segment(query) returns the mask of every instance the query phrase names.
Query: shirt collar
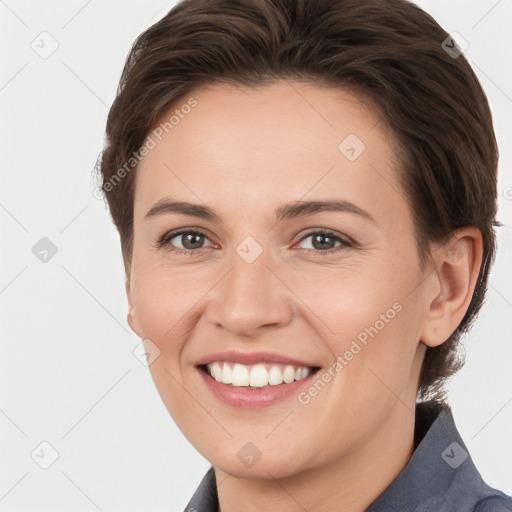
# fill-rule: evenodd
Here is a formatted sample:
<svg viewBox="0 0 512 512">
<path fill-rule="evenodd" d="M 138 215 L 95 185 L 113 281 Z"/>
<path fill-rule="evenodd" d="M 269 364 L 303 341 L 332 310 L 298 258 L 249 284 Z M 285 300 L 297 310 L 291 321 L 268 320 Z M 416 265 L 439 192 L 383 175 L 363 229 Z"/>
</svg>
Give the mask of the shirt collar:
<svg viewBox="0 0 512 512">
<path fill-rule="evenodd" d="M 370 505 L 366 512 L 379 512 L 399 510 L 414 510 L 419 506 L 428 502 L 434 504 L 439 500 L 447 500 L 448 495 L 456 480 L 464 487 L 477 489 L 477 487 L 485 486 L 469 455 L 467 448 L 456 428 L 451 408 L 444 404 L 434 401 L 416 403 L 415 442 L 416 447 L 410 460 L 401 472 L 382 494 Z"/>
<path fill-rule="evenodd" d="M 485 491 L 490 489 L 482 480 L 455 425 L 450 406 L 434 401 L 416 403 L 414 442 L 416 447 L 410 460 L 398 476 L 388 487 L 370 506 L 365 512 L 382 512 L 412 510 L 426 502 L 433 504 L 446 500 L 451 489 L 460 489 L 456 494 L 459 498 L 461 489 L 471 489 L 474 497 L 485 496 Z M 218 512 L 218 500 L 215 476 L 212 465 L 205 475 L 185 511 L 196 510 L 202 512 Z"/>
</svg>

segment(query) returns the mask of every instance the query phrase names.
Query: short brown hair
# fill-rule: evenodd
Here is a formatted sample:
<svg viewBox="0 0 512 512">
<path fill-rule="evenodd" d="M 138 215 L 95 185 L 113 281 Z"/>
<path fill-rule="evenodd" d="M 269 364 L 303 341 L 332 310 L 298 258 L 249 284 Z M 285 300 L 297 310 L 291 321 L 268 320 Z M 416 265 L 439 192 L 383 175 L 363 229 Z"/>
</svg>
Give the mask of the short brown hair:
<svg viewBox="0 0 512 512">
<path fill-rule="evenodd" d="M 414 217 L 415 235 L 422 266 L 429 260 L 431 242 L 444 242 L 457 227 L 476 226 L 483 236 L 483 260 L 471 303 L 461 323 L 449 339 L 439 346 L 427 349 L 420 376 L 418 396 L 445 400 L 444 381 L 462 366 L 463 362 L 456 350 L 462 334 L 468 330 L 483 303 L 490 267 L 495 257 L 495 217 L 497 210 L 497 170 L 498 152 L 487 98 L 474 72 L 449 35 L 431 16 L 408 0 L 183 0 L 137 38 L 127 58 L 106 126 L 106 142 L 101 159 L 101 177 L 110 212 L 120 235 L 126 275 L 130 270 L 133 244 L 133 216 L 136 161 L 132 161 L 133 171 L 126 167 L 163 114 L 176 102 L 200 86 L 224 82 L 239 86 L 256 87 L 289 78 L 353 91 L 376 107 L 393 134 L 400 165 L 397 172 Z"/>
</svg>

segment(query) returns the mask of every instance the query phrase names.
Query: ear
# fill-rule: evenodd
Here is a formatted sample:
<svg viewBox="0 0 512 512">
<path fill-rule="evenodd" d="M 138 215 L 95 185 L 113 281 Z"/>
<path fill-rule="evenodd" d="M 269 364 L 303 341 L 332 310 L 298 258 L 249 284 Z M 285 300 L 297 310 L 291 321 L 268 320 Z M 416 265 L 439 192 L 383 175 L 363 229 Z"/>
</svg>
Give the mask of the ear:
<svg viewBox="0 0 512 512">
<path fill-rule="evenodd" d="M 131 289 L 131 282 L 129 277 L 126 277 L 125 282 L 125 289 L 127 297 L 129 307 L 127 316 L 127 320 L 130 327 L 140 338 L 144 338 L 138 322 L 135 310 L 133 305 L 133 301 Z"/>
<path fill-rule="evenodd" d="M 420 339 L 426 346 L 431 347 L 440 345 L 452 335 L 464 317 L 471 301 L 481 266 L 483 250 L 481 231 L 475 227 L 457 229 L 450 240 L 433 251 L 433 257 L 435 268 L 429 277 L 432 286 L 426 287 L 430 290 L 427 294 L 427 310 L 425 315 Z"/>
</svg>

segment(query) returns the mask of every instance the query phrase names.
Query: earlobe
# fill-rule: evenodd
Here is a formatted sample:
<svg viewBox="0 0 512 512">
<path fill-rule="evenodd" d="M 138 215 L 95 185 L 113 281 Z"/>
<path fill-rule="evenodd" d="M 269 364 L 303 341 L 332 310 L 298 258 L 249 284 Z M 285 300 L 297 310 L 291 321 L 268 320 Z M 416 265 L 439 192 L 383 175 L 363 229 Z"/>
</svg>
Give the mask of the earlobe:
<svg viewBox="0 0 512 512">
<path fill-rule="evenodd" d="M 127 321 L 130 327 L 135 334 L 142 338 L 138 324 L 134 308 L 133 303 L 131 292 L 130 282 L 127 277 L 125 280 L 125 289 L 128 302 L 128 306 Z"/>
<path fill-rule="evenodd" d="M 481 232 L 475 227 L 457 229 L 449 241 L 434 252 L 435 270 L 432 274 L 432 279 L 436 281 L 437 293 L 427 298 L 427 309 L 422 330 L 421 341 L 426 345 L 432 347 L 440 345 L 450 337 L 464 318 L 472 298 L 481 266 L 483 249 Z"/>
</svg>

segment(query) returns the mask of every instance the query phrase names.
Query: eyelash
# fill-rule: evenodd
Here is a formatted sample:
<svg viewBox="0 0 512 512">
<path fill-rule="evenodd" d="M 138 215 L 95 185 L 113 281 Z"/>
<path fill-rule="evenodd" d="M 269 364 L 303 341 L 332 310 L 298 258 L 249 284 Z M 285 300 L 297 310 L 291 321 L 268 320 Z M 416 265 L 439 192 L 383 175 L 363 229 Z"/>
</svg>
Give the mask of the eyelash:
<svg viewBox="0 0 512 512">
<path fill-rule="evenodd" d="M 309 237 L 313 235 L 319 235 L 331 238 L 341 243 L 340 246 L 325 250 L 309 249 L 300 249 L 298 250 L 312 251 L 316 255 L 332 255 L 340 250 L 354 247 L 355 243 L 347 238 L 343 238 L 335 234 L 334 232 L 320 228 L 306 234 L 300 239 L 298 243 L 302 242 Z M 198 254 L 208 248 L 204 247 L 196 249 L 187 249 L 175 248 L 170 245 L 171 240 L 181 235 L 191 234 L 203 236 L 208 239 L 206 234 L 199 230 L 182 230 L 182 231 L 167 233 L 160 238 L 156 245 L 158 249 L 165 248 L 167 250 L 172 252 L 185 251 L 191 255 Z"/>
</svg>

